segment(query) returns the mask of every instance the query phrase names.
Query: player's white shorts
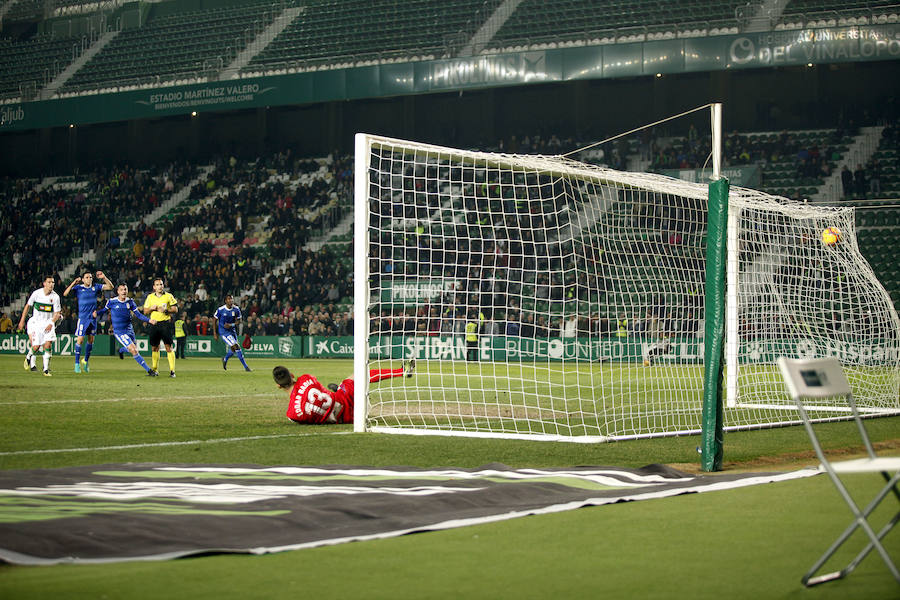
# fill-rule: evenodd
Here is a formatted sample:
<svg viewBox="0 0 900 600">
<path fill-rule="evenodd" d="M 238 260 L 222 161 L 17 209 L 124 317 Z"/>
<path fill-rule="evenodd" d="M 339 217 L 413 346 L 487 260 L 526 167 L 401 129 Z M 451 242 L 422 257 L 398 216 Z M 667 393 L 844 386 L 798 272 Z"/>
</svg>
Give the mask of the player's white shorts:
<svg viewBox="0 0 900 600">
<path fill-rule="evenodd" d="M 38 320 L 30 318 L 27 322 L 26 328 L 32 347 L 36 346 L 40 346 L 48 342 L 52 342 L 57 339 L 55 325 L 51 321 L 43 320 Z M 51 325 L 50 332 L 46 331 L 47 324 Z"/>
<path fill-rule="evenodd" d="M 236 338 L 235 334 L 231 333 L 223 333 L 219 332 L 219 336 L 222 342 L 229 348 L 233 346 L 238 344 L 237 338 Z"/>
<path fill-rule="evenodd" d="M 91 335 L 95 335 L 97 327 L 96 319 L 92 318 L 83 319 L 79 317 L 74 336 L 79 337 Z"/>
<path fill-rule="evenodd" d="M 127 349 L 130 345 L 136 343 L 135 333 L 132 331 L 128 332 L 122 333 L 115 333 L 114 337 L 121 346 Z"/>
</svg>

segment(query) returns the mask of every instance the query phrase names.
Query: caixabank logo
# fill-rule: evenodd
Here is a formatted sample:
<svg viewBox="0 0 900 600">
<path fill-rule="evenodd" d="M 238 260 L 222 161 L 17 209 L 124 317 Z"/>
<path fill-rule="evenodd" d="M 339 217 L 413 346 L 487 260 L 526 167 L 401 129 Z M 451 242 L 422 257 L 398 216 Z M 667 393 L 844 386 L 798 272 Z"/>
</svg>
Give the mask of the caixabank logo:
<svg viewBox="0 0 900 600">
<path fill-rule="evenodd" d="M 337 338 L 329 338 L 314 340 L 311 337 L 310 342 L 309 356 L 336 357 L 351 357 L 353 354 L 353 344 L 345 340 Z"/>
</svg>

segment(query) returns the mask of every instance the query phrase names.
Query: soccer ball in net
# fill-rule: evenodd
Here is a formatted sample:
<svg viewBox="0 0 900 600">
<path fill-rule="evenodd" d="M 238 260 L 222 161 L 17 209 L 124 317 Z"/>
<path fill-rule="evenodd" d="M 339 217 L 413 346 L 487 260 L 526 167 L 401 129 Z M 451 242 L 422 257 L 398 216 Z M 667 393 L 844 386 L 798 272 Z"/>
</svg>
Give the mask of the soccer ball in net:
<svg viewBox="0 0 900 600">
<path fill-rule="evenodd" d="M 822 241 L 825 246 L 833 246 L 837 244 L 841 239 L 841 234 L 840 230 L 836 227 L 829 227 L 822 231 Z"/>
</svg>

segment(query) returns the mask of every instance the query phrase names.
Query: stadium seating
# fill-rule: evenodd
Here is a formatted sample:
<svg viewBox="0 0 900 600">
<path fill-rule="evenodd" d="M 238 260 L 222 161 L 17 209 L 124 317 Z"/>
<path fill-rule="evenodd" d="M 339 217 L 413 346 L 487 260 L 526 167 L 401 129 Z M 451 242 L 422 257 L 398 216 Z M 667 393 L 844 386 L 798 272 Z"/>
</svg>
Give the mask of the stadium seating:
<svg viewBox="0 0 900 600">
<path fill-rule="evenodd" d="M 900 237 L 900 209 L 897 205 L 897 200 L 900 196 L 900 128 L 897 123 L 892 123 L 884 129 L 879 146 L 866 168 L 870 173 L 876 160 L 882 189 L 880 193 L 870 192 L 870 199 L 866 201 L 857 201 L 857 216 L 858 238 L 861 251 L 869 262 L 879 279 L 886 287 L 896 308 L 900 309 L 900 271 L 897 260 L 897 242 Z"/>
<path fill-rule="evenodd" d="M 24 89 L 30 87 L 33 92 L 41 88 L 70 63 L 81 46 L 81 40 L 76 38 L 55 38 L 39 36 L 27 41 L 17 42 L 6 39 L 0 39 L 0 98 L 19 97 Z"/>
<path fill-rule="evenodd" d="M 896 23 L 900 18 L 900 8 L 894 0 L 793 0 L 788 2 L 779 20 L 778 28 L 797 28 L 811 26 L 826 27 L 886 23 Z"/>
<path fill-rule="evenodd" d="M 694 1 L 671 3 L 654 0 L 615 0 L 611 2 L 595 3 L 574 2 L 570 0 L 524 0 L 489 43 L 488 48 L 500 48 L 547 43 L 558 44 L 573 40 L 614 41 L 617 37 L 631 33 L 640 35 L 682 31 L 680 26 L 690 23 L 697 26 L 690 28 L 708 32 L 714 27 L 728 31 L 737 24 L 735 14 L 737 8 L 747 3 L 741 0 Z"/>
<path fill-rule="evenodd" d="M 244 71 L 266 70 L 276 67 L 307 66 L 328 62 L 333 63 L 401 58 L 444 54 L 446 40 L 470 25 L 469 21 L 483 5 L 494 7 L 499 4 L 498 0 L 457 0 L 438 2 L 431 0 L 409 0 L 403 3 L 390 0 L 314 0 L 306 3 L 305 12 L 297 18 L 261 52 L 254 57 Z"/>
<path fill-rule="evenodd" d="M 826 176 L 832 172 L 845 154 L 852 139 L 850 133 L 834 129 L 769 132 L 735 133 L 726 136 L 724 151 L 727 166 L 759 164 L 761 171 L 761 182 L 758 187 L 764 192 L 791 198 L 812 198 L 823 184 Z M 658 148 L 650 163 L 650 169 L 657 171 L 668 169 L 708 167 L 710 145 L 708 139 L 701 139 L 693 146 L 686 137 L 682 136 L 654 142 Z"/>
<path fill-rule="evenodd" d="M 45 2 L 42 0 L 17 0 L 19 1 L 13 2 L 4 16 L 4 21 L 10 22 L 25 21 L 31 21 L 39 19 L 43 15 Z"/>
<path fill-rule="evenodd" d="M 390 0 L 286 0 L 276 3 L 255 1 L 251 3 L 227 2 L 214 9 L 186 10 L 174 2 L 152 3 L 143 26 L 122 31 L 64 83 L 58 93 L 63 96 L 93 91 L 155 85 L 171 82 L 195 82 L 218 76 L 286 6 L 299 6 L 303 11 L 270 42 L 261 42 L 259 50 L 241 70 L 245 74 L 301 69 L 345 67 L 373 62 L 449 56 L 460 50 L 503 3 L 499 0 L 409 0 L 403 3 Z M 649 0 L 616 0 L 599 4 L 559 0 L 526 0 L 516 7 L 486 45 L 485 52 L 533 47 L 616 42 L 738 32 L 737 14 L 747 8 L 745 0 L 688 0 L 672 3 Z M 41 87 L 75 58 L 68 50 L 79 40 L 54 40 L 59 46 L 20 61 L 14 52 L 0 61 L 0 98 L 18 95 L 21 83 L 35 80 Z M 893 22 L 900 18 L 890 3 L 853 1 L 845 3 L 830 0 L 824 3 L 802 0 L 789 3 L 778 27 L 784 27 L 816 10 L 837 21 Z M 14 2 L 6 18 L 35 18 L 45 10 L 42 1 L 21 0 Z M 90 10 L 94 3 L 68 0 L 53 4 L 62 15 Z"/>
<path fill-rule="evenodd" d="M 866 167 L 870 181 L 872 177 L 871 172 L 875 169 L 880 185 L 881 193 L 872 193 L 872 198 L 895 199 L 900 198 L 900 127 L 896 124 L 884 128 L 879 145 Z"/>
<path fill-rule="evenodd" d="M 146 24 L 140 28 L 124 30 L 66 82 L 62 92 L 167 82 L 180 79 L 205 77 L 227 65 L 252 38 L 248 34 L 269 23 L 276 15 L 270 2 L 257 2 L 213 9 L 178 13 L 156 17 L 152 13 Z"/>
<path fill-rule="evenodd" d="M 220 161 L 205 182 L 198 183 L 187 200 L 175 206 L 149 227 L 139 224 L 124 234 L 124 247 L 106 257 L 107 269 L 120 273 L 139 294 L 147 293 L 153 274 L 166 273 L 169 288 L 182 300 L 190 319 L 211 314 L 229 292 L 246 305 L 245 311 L 271 317 L 271 313 L 295 313 L 304 307 L 316 305 L 322 320 L 333 324 L 336 312 L 345 312 L 352 301 L 350 247 L 346 233 L 319 250 L 301 250 L 309 239 L 330 228 L 350 210 L 348 156 L 333 160 L 292 160 L 289 154 L 282 153 L 249 161 Z M 324 310 L 317 305 L 329 300 L 330 283 L 337 283 L 337 296 L 330 299 L 337 308 Z M 210 297 L 201 301 L 193 294 L 202 282 Z M 281 333 L 280 324 L 265 323 Z M 280 308 L 272 297 L 283 299 Z M 283 265 L 281 276 L 273 275 Z"/>
<path fill-rule="evenodd" d="M 67 263 L 89 249 L 102 251 L 112 240 L 110 233 L 118 223 L 137 220 L 167 196 L 164 183 L 167 174 L 157 171 L 138 171 L 125 167 L 97 172 L 66 180 L 53 178 L 43 181 L 21 181 L 2 187 L 2 205 L 9 208 L 8 219 L 4 219 L 2 250 L 14 260 L 0 263 L 0 282 L 6 302 L 35 287 L 42 274 L 56 273 Z M 193 173 L 189 167 L 172 165 L 167 172 L 173 181 L 173 189 L 177 189 L 189 181 Z"/>
</svg>

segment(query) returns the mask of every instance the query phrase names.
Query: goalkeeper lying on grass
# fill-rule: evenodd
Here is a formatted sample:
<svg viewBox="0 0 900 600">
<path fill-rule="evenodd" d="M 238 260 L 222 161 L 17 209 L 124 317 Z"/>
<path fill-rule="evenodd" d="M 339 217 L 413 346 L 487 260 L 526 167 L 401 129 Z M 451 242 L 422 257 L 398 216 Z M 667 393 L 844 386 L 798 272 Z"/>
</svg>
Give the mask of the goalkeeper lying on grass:
<svg viewBox="0 0 900 600">
<path fill-rule="evenodd" d="M 327 389 L 312 375 L 304 374 L 297 378 L 284 366 L 276 366 L 273 370 L 273 379 L 280 388 L 289 391 L 290 399 L 286 417 L 297 423 L 308 424 L 353 423 L 354 383 L 352 378 L 344 379 L 340 385 L 330 384 Z M 369 382 L 373 383 L 386 379 L 405 376 L 412 377 L 415 367 L 415 359 L 411 359 L 404 367 L 393 369 L 377 369 L 369 371 Z"/>
</svg>

